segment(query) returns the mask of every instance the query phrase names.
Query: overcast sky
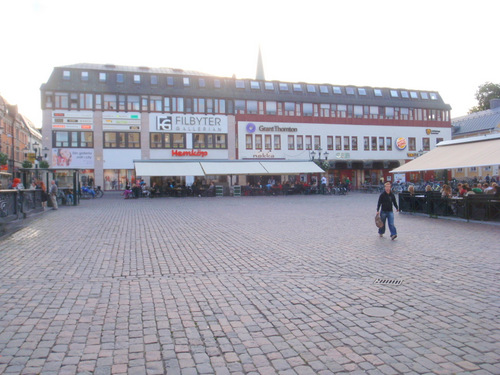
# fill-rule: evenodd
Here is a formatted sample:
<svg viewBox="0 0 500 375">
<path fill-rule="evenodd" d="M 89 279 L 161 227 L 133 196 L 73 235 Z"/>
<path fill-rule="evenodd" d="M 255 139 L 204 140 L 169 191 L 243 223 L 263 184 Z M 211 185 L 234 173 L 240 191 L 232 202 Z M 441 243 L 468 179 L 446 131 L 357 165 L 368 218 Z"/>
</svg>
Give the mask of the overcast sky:
<svg viewBox="0 0 500 375">
<path fill-rule="evenodd" d="M 125 0 L 0 0 L 2 47 L 0 67 L 0 93 L 8 102 L 19 106 L 19 111 L 41 128 L 40 86 L 47 81 L 54 67 L 79 63 L 89 63 L 178 68 L 229 77 L 234 74 L 240 78 L 255 78 L 259 44 L 262 51 L 266 80 L 398 88 L 437 91 L 452 108 L 452 118 L 463 116 L 477 102 L 474 96 L 478 86 L 488 81 L 499 83 L 498 16 L 500 12 L 500 0 L 422 0 L 418 1 L 388 0 L 305 1 L 285 0 L 220 1 L 152 0 L 133 1 Z"/>
</svg>

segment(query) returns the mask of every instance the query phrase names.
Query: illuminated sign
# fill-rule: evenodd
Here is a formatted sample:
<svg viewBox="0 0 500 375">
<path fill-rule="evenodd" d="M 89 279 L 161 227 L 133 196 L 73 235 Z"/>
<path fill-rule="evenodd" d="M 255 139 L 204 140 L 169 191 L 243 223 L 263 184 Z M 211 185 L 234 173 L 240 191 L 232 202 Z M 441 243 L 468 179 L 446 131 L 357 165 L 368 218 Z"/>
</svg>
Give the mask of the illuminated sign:
<svg viewBox="0 0 500 375">
<path fill-rule="evenodd" d="M 150 114 L 150 132 L 174 132 L 197 133 L 228 133 L 227 116 L 213 115 L 199 115 L 177 114 Z"/>
<path fill-rule="evenodd" d="M 208 153 L 207 151 L 198 150 L 182 151 L 176 150 L 172 150 L 172 156 L 179 157 L 183 157 L 187 156 L 192 157 L 205 157 L 209 154 Z"/>
<path fill-rule="evenodd" d="M 397 138 L 395 142 L 396 144 L 396 148 L 399 150 L 404 150 L 407 146 L 407 142 L 405 138 L 401 137 L 399 138 Z"/>
</svg>

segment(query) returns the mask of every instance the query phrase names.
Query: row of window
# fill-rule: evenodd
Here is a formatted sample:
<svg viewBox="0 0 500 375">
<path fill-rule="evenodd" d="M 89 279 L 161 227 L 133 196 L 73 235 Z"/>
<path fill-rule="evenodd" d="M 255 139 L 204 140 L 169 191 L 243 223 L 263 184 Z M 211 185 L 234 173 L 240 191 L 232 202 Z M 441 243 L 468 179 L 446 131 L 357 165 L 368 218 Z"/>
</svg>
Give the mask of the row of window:
<svg viewBox="0 0 500 375">
<path fill-rule="evenodd" d="M 85 131 L 53 131 L 53 145 L 57 148 L 94 148 L 93 136 L 93 132 Z M 140 133 L 136 132 L 103 132 L 103 145 L 104 148 L 141 148 L 140 141 Z M 150 133 L 150 148 L 155 149 L 169 149 L 186 148 L 186 133 Z M 194 133 L 192 141 L 193 148 L 200 149 L 227 149 L 227 138 L 226 134 L 216 134 Z"/>
<path fill-rule="evenodd" d="M 246 150 L 281 150 L 281 135 L 277 134 L 254 134 L 247 134 L 245 140 Z M 288 150 L 318 150 L 322 148 L 321 140 L 321 136 L 304 135 L 287 135 L 287 142 Z M 326 150 L 331 151 L 358 151 L 358 136 L 326 136 Z M 393 151 L 393 137 L 371 136 L 363 136 L 363 151 Z M 408 137 L 408 151 L 417 151 L 416 137 Z M 424 137 L 421 142 L 421 149 L 424 151 L 430 151 L 430 138 Z M 437 138 L 436 144 L 444 140 L 441 138 Z"/>
<path fill-rule="evenodd" d="M 250 114 L 288 116 L 303 116 L 341 118 L 387 119 L 413 120 L 424 121 L 449 121 L 449 111 L 430 109 L 414 108 L 392 107 L 354 105 L 336 104 L 331 104 L 327 103 L 323 104 L 305 103 L 285 102 L 267 101 L 245 100 L 235 100 L 235 111 L 239 114 Z"/>
<path fill-rule="evenodd" d="M 150 133 L 150 148 L 160 149 L 164 148 L 168 149 L 173 148 L 186 148 L 186 133 Z M 193 133 L 193 149 L 227 149 L 227 138 L 226 134 L 219 134 Z"/>
<path fill-rule="evenodd" d="M 449 121 L 449 111 L 431 109 L 358 105 L 305 103 L 247 100 L 234 100 L 234 106 L 232 100 L 206 98 L 194 98 L 127 95 L 76 93 L 57 93 L 47 92 L 45 98 L 45 108 L 62 109 L 88 110 L 132 111 L 193 113 L 210 114 L 250 114 L 288 116 L 304 116 L 334 118 L 394 119 L 399 120 L 438 121 Z"/>
<path fill-rule="evenodd" d="M 117 73 L 99 72 L 97 78 L 100 83 L 106 83 L 108 82 L 120 84 L 126 83 L 126 78 L 130 79 L 135 84 L 141 84 L 143 81 L 143 75 L 136 73 L 130 75 L 123 73 Z M 172 76 L 165 77 L 153 74 L 148 74 L 149 78 L 149 83 L 153 86 L 164 85 L 174 87 L 177 79 Z M 90 80 L 89 71 L 80 71 L 80 79 L 82 82 L 86 82 Z M 197 78 L 197 88 L 203 88 L 207 87 L 207 78 Z M 194 78 L 188 77 L 182 77 L 182 85 L 185 87 L 190 87 Z M 213 88 L 221 88 L 222 84 L 220 79 L 212 79 L 211 82 Z M 72 72 L 68 70 L 63 70 L 63 80 L 71 80 Z M 162 82 L 163 78 L 165 82 Z"/>
<path fill-rule="evenodd" d="M 63 147 L 78 148 L 93 148 L 93 132 L 83 131 L 53 131 L 53 146 L 59 148 Z M 246 150 L 274 150 L 282 150 L 282 135 L 276 134 L 247 134 L 245 140 Z M 140 148 L 140 132 L 104 132 L 104 148 Z M 186 148 L 186 133 L 150 133 L 150 149 L 169 149 Z M 192 144 L 194 149 L 227 149 L 227 134 L 215 134 L 193 133 Z M 287 135 L 287 150 L 318 150 L 322 147 L 320 135 Z M 341 136 L 326 136 L 326 151 L 358 151 L 358 136 Z M 380 136 L 363 136 L 363 151 L 393 151 L 393 138 Z M 416 137 L 408 137 L 408 151 L 417 151 Z M 430 151 L 430 138 L 422 137 L 420 150 Z M 436 144 L 444 140 L 441 138 L 436 138 Z"/>
<path fill-rule="evenodd" d="M 372 94 L 377 97 L 384 97 L 384 92 L 380 89 L 353 87 L 346 87 L 327 85 L 320 85 L 300 83 L 270 82 L 239 80 L 234 80 L 235 88 L 240 89 L 262 90 L 275 91 L 277 87 L 281 92 L 287 92 L 317 94 L 352 95 L 365 96 Z M 104 83 L 111 81 L 118 84 L 125 83 L 126 78 L 130 79 L 135 84 L 141 84 L 144 76 L 139 73 L 135 73 L 127 75 L 123 73 L 98 72 L 98 81 Z M 425 100 L 438 100 L 438 94 L 434 92 L 421 92 L 404 90 L 390 89 L 389 94 L 391 98 L 395 98 Z M 222 88 L 221 80 L 216 78 L 197 78 L 184 76 L 182 79 L 182 86 L 187 87 L 194 86 L 196 81 L 196 88 L 206 88 L 210 79 L 210 87 L 217 88 Z M 149 82 L 152 86 L 164 85 L 169 86 L 175 86 L 176 80 L 173 76 L 161 76 L 153 74 L 148 74 Z M 89 71 L 80 71 L 80 80 L 84 82 L 89 81 Z M 63 70 L 63 80 L 71 80 L 71 70 Z"/>
</svg>

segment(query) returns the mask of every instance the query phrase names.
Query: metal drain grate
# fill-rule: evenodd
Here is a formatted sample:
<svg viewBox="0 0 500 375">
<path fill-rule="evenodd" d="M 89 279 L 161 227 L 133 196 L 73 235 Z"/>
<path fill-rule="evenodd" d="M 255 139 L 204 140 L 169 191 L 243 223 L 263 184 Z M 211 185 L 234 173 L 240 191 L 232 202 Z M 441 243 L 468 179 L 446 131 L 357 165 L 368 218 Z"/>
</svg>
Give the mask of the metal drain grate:
<svg viewBox="0 0 500 375">
<path fill-rule="evenodd" d="M 402 279 L 376 279 L 374 283 L 374 284 L 389 285 L 400 285 L 404 282 L 403 281 Z"/>
</svg>

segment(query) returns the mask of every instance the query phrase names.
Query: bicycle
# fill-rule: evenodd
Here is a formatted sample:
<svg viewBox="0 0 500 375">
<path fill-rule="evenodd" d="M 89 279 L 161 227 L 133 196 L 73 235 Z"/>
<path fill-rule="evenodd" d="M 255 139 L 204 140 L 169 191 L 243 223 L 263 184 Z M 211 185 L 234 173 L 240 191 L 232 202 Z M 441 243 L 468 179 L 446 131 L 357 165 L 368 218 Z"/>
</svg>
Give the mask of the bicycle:
<svg viewBox="0 0 500 375">
<path fill-rule="evenodd" d="M 80 196 L 81 199 L 92 199 L 96 197 L 96 192 L 92 189 L 88 188 L 90 187 L 83 186 L 81 189 Z"/>
<path fill-rule="evenodd" d="M 104 194 L 101 188 L 101 186 L 97 186 L 94 190 L 95 194 L 95 198 L 102 198 Z"/>
</svg>

